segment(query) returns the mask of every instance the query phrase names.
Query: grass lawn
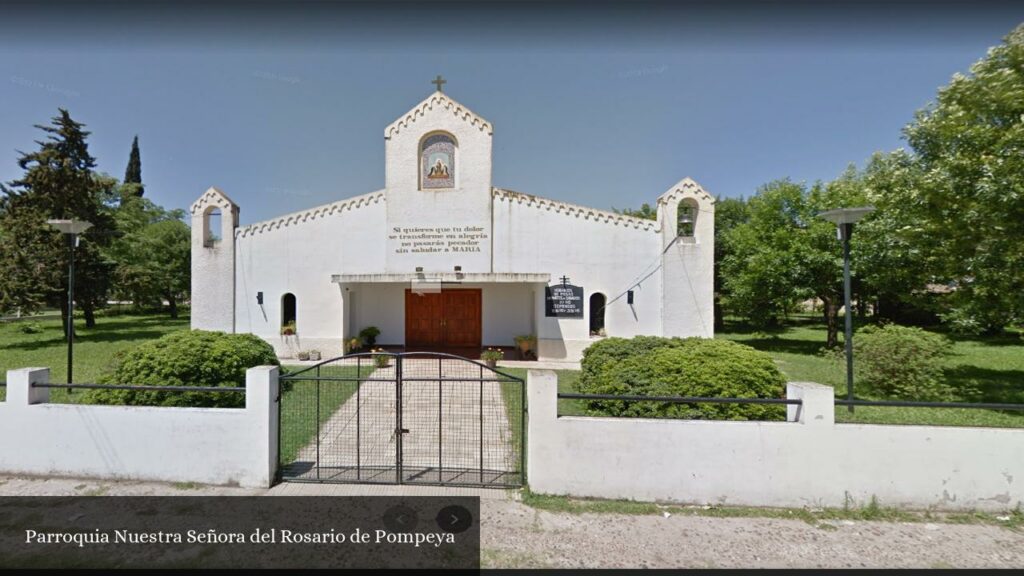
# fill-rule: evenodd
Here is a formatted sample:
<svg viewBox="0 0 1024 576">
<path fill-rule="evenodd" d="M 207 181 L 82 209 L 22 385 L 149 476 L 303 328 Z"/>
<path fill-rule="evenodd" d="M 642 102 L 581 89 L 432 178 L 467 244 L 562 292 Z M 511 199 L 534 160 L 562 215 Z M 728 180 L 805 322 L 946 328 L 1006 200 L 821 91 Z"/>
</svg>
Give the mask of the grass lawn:
<svg viewBox="0 0 1024 576">
<path fill-rule="evenodd" d="M 74 347 L 74 370 L 76 383 L 95 383 L 99 376 L 110 367 L 117 354 L 128 350 L 141 343 L 177 330 L 188 329 L 190 320 L 186 314 L 174 320 L 165 315 L 125 315 L 99 316 L 93 329 L 86 328 L 83 318 L 76 319 L 76 335 Z M 50 382 L 65 383 L 67 346 L 59 316 L 42 319 L 0 323 L 0 381 L 6 381 L 6 370 L 29 367 L 50 367 Z M 66 389 L 51 389 L 51 402 L 74 402 L 81 392 L 69 395 Z M 30 325 L 39 327 L 42 331 L 32 334 L 22 331 Z M 0 388 L 0 394 L 5 394 L 5 389 Z"/>
<path fill-rule="evenodd" d="M 294 462 L 300 450 L 314 442 L 319 429 L 341 405 L 355 393 L 358 385 L 357 381 L 330 381 L 298 380 L 291 382 L 291 389 L 283 392 L 281 399 L 280 464 L 284 466 Z M 323 377 L 365 378 L 370 376 L 374 370 L 374 366 L 337 366 L 327 365 L 319 368 L 319 375 Z M 304 368 L 295 366 L 284 366 L 281 371 L 294 373 Z M 317 370 L 311 370 L 299 375 L 313 378 L 317 376 Z"/>
<path fill-rule="evenodd" d="M 520 369 L 498 368 L 500 372 L 522 379 L 522 383 L 514 382 L 501 382 L 500 385 L 511 434 L 514 461 L 521 474 L 525 475 L 525 452 L 523 447 L 525 444 L 526 426 L 524 409 L 526 401 L 526 370 Z"/>
<path fill-rule="evenodd" d="M 998 337 L 954 337 L 954 352 L 945 367 L 946 377 L 954 387 L 979 391 L 964 398 L 970 401 L 1024 403 L 1024 340 L 1018 332 Z M 762 333 L 736 322 L 729 322 L 717 336 L 747 344 L 770 354 L 789 379 L 818 382 L 836 387 L 838 395 L 845 395 L 844 365 L 821 354 L 826 330 L 817 318 L 797 317 L 780 329 Z M 97 317 L 97 327 L 86 329 L 82 319 L 78 319 L 75 349 L 75 381 L 82 383 L 94 383 L 112 364 L 116 355 L 141 343 L 190 326 L 187 315 L 173 320 L 165 315 L 121 315 Z M 32 366 L 50 367 L 52 382 L 65 383 L 66 345 L 59 317 L 0 323 L 0 381 L 6 380 L 6 370 Z M 836 410 L 837 421 L 846 422 L 1024 427 L 1024 413 L 985 410 L 877 407 L 858 407 L 852 416 L 844 406 Z M 315 382 L 301 382 L 286 397 L 283 409 L 301 422 L 294 434 L 291 457 L 313 438 L 316 416 L 309 401 L 310 395 L 315 395 Z M 321 384 L 321 418 L 331 413 L 356 390 L 351 382 L 332 386 L 326 396 Z M 559 391 L 573 391 L 580 372 L 568 370 L 558 370 Z M 583 415 L 584 411 L 579 401 L 560 400 L 559 415 Z M 52 402 L 75 402 L 83 394 L 54 389 L 51 393 Z M 506 403 L 511 406 L 519 405 L 517 395 L 505 385 Z M 526 379 L 526 369 L 502 368 L 504 372 Z M 860 386 L 856 393 L 859 398 L 879 399 Z M 39 333 L 26 333 L 23 329 L 31 325 L 40 327 Z M 0 398 L 5 398 L 5 389 L 0 387 Z M 517 448 L 522 442 L 516 433 Z"/>
<path fill-rule="evenodd" d="M 558 380 L 558 391 L 566 393 L 573 392 L 577 392 L 575 384 L 579 377 L 580 372 L 576 370 L 555 370 Z M 561 399 L 558 404 L 558 415 L 563 416 L 580 416 L 585 415 L 585 410 L 581 402 L 577 400 Z M 522 379 L 525 383 L 528 369 L 522 368 L 498 368 L 503 372 Z"/>
<path fill-rule="evenodd" d="M 979 393 L 966 395 L 964 401 L 983 402 L 1024 403 L 1024 339 L 1020 334 L 1013 333 L 997 337 L 976 337 L 950 336 L 954 342 L 953 353 L 945 367 L 945 376 L 956 389 L 977 389 Z M 790 381 L 810 381 L 833 386 L 837 389 L 837 395 L 846 397 L 845 362 L 830 359 L 821 353 L 826 333 L 824 326 L 815 318 L 798 317 L 779 330 L 759 332 L 737 322 L 727 322 L 725 330 L 715 336 L 737 341 L 769 353 Z M 836 407 L 836 422 L 850 422 L 1008 427 L 1024 427 L 1024 412 L 1005 412 L 971 409 L 874 407 L 857 407 L 851 416 L 846 407 Z M 855 395 L 862 399 L 882 399 L 862 386 L 858 388 L 855 380 Z"/>
</svg>

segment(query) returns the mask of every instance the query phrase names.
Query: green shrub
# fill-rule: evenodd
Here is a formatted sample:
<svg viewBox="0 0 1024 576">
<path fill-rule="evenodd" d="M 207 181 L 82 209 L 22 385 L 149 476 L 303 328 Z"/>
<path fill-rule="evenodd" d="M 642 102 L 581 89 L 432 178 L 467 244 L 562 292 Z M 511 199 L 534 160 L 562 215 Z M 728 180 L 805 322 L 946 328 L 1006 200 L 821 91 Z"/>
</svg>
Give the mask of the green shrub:
<svg viewBox="0 0 1024 576">
<path fill-rule="evenodd" d="M 21 333 L 26 334 L 37 334 L 42 333 L 44 329 L 41 323 L 33 321 L 28 321 L 26 322 L 22 322 L 18 325 L 18 329 Z"/>
<path fill-rule="evenodd" d="M 855 368 L 858 380 L 877 393 L 893 399 L 928 401 L 947 401 L 955 398 L 954 389 L 945 382 L 943 371 L 944 361 L 953 348 L 951 342 L 943 336 L 917 328 L 889 324 L 882 327 L 868 326 L 859 330 L 854 338 Z"/>
<path fill-rule="evenodd" d="M 632 339 L 610 338 L 594 344 L 585 352 L 577 388 L 581 393 L 657 396 L 780 398 L 785 396 L 785 379 L 769 356 L 750 347 L 730 341 L 698 338 L 676 338 L 638 337 Z M 587 411 L 594 415 L 637 417 L 663 417 L 697 419 L 766 420 L 784 418 L 785 408 L 781 405 L 704 403 L 696 404 L 679 404 L 648 402 L 593 401 L 586 403 Z"/>
<path fill-rule="evenodd" d="M 149 342 L 144 343 L 117 358 L 113 369 L 100 378 L 100 383 L 134 385 L 216 387 L 244 387 L 246 369 L 262 365 L 280 365 L 272 347 L 254 335 L 192 330 L 175 332 Z M 96 389 L 87 391 L 85 401 L 90 403 L 128 405 L 219 407 L 244 407 L 245 399 L 243 393 L 218 393 Z"/>
<path fill-rule="evenodd" d="M 612 337 L 603 339 L 592 344 L 584 350 L 581 366 L 581 380 L 591 380 L 607 370 L 609 366 L 622 362 L 630 358 L 645 354 L 660 348 L 682 346 L 683 340 L 679 338 L 668 338 L 652 336 L 637 336 L 632 338 Z"/>
</svg>

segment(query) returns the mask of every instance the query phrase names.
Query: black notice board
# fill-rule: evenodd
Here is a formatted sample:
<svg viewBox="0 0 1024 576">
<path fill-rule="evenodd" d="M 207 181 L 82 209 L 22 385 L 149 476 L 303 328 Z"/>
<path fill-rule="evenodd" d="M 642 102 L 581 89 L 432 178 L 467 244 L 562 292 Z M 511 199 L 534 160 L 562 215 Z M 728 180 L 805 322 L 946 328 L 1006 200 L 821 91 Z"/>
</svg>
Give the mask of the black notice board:
<svg viewBox="0 0 1024 576">
<path fill-rule="evenodd" d="M 563 318 L 583 318 L 583 287 L 569 284 L 561 284 L 553 286 L 547 286 L 545 290 L 545 316 Z"/>
</svg>

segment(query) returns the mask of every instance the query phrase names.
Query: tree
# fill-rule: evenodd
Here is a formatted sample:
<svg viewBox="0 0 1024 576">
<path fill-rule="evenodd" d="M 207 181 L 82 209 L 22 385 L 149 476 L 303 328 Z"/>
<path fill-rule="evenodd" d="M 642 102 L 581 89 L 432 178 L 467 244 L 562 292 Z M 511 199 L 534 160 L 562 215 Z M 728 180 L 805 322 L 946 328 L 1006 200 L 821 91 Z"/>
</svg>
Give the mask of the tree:
<svg viewBox="0 0 1024 576">
<path fill-rule="evenodd" d="M 934 307 L 928 300 L 926 286 L 937 281 L 931 271 L 935 268 L 928 256 L 928 246 L 932 241 L 914 224 L 917 217 L 909 212 L 907 198 L 912 196 L 920 185 L 921 175 L 920 165 L 912 155 L 901 149 L 888 154 L 876 153 L 870 160 L 860 176 L 860 185 L 866 197 L 866 202 L 877 209 L 867 219 L 857 224 L 852 247 L 852 259 L 861 273 L 855 291 L 858 302 L 874 301 L 877 317 L 892 321 L 906 321 L 906 313 Z"/>
<path fill-rule="evenodd" d="M 124 180 L 124 184 L 136 185 L 127 189 L 134 195 L 140 198 L 144 193 L 144 187 L 142 182 L 141 165 L 141 160 L 137 134 L 133 139 L 128 166 L 127 164 Z"/>
<path fill-rule="evenodd" d="M 795 232 L 801 227 L 805 191 L 803 186 L 786 180 L 780 180 L 763 185 L 747 204 L 749 219 L 723 235 L 730 247 L 730 253 L 719 262 L 724 291 L 728 293 L 725 303 L 730 309 L 760 327 L 775 326 L 805 294 L 800 284 L 798 242 Z"/>
<path fill-rule="evenodd" d="M 613 208 L 613 212 L 627 216 L 652 220 L 657 220 L 657 210 L 648 203 L 644 203 L 639 209 L 621 209 Z"/>
<path fill-rule="evenodd" d="M 94 311 L 105 304 L 112 266 L 101 254 L 101 248 L 110 241 L 114 226 L 109 207 L 102 201 L 109 196 L 107 181 L 94 175 L 95 159 L 89 155 L 84 125 L 73 120 L 65 109 L 59 109 L 59 116 L 52 118 L 51 125 L 36 125 L 48 135 L 46 141 L 38 141 L 39 150 L 22 154 L 17 163 L 25 172 L 22 178 L 0 186 L 3 196 L 0 204 L 0 263 L 0 304 L 5 310 L 16 309 L 29 313 L 45 305 L 60 306 L 66 331 L 69 327 L 66 295 L 67 285 L 68 248 L 65 237 L 45 224 L 46 219 L 72 219 L 89 221 L 94 226 L 82 235 L 76 253 L 75 299 L 90 327 L 95 325 Z"/>
<path fill-rule="evenodd" d="M 965 330 L 994 332 L 1024 319 L 1024 209 L 1024 25 L 1020 25 L 970 69 L 970 75 L 955 75 L 950 83 L 939 91 L 936 102 L 917 113 L 914 121 L 904 130 L 922 165 L 921 184 L 903 199 L 912 218 L 907 221 L 918 236 L 929 239 L 924 246 L 938 276 L 956 283 L 952 309 L 944 319 Z"/>
<path fill-rule="evenodd" d="M 724 325 L 724 312 L 723 301 L 728 301 L 729 295 L 720 264 L 734 252 L 730 242 L 730 232 L 737 226 L 749 220 L 749 211 L 746 201 L 742 198 L 717 198 L 715 205 L 715 259 L 716 265 L 714 269 L 714 321 L 716 329 L 721 329 Z"/>
<path fill-rule="evenodd" d="M 125 195 L 124 200 L 116 214 L 118 235 L 107 251 L 108 256 L 117 263 L 116 273 L 118 296 L 132 300 L 136 306 L 154 305 L 159 306 L 167 300 L 171 317 L 178 318 L 178 303 L 187 296 L 190 285 L 190 262 L 191 240 L 190 230 L 183 220 L 185 214 L 183 210 L 166 210 L 144 198 Z"/>
<path fill-rule="evenodd" d="M 833 225 L 817 216 L 819 212 L 838 207 L 858 205 L 863 202 L 863 190 L 858 182 L 856 170 L 851 166 L 840 178 L 826 185 L 819 183 L 810 188 L 787 180 L 778 180 L 761 187 L 756 195 L 747 203 L 750 217 L 724 234 L 730 253 L 721 260 L 723 287 L 728 292 L 727 305 L 757 326 L 767 327 L 778 324 L 799 301 L 813 297 L 822 300 L 827 328 L 826 347 L 838 346 L 839 312 L 843 303 L 842 280 L 842 251 Z"/>
</svg>

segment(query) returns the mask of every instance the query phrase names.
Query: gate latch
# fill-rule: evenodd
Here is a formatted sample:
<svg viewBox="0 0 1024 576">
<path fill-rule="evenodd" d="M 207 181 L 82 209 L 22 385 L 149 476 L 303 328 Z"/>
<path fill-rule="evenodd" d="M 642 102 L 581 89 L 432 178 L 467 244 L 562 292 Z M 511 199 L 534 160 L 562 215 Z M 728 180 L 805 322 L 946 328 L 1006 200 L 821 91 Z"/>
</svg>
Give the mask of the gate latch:
<svg viewBox="0 0 1024 576">
<path fill-rule="evenodd" d="M 410 431 L 410 430 L 406 428 L 401 428 L 400 427 L 399 432 L 403 434 L 411 432 Z"/>
</svg>

